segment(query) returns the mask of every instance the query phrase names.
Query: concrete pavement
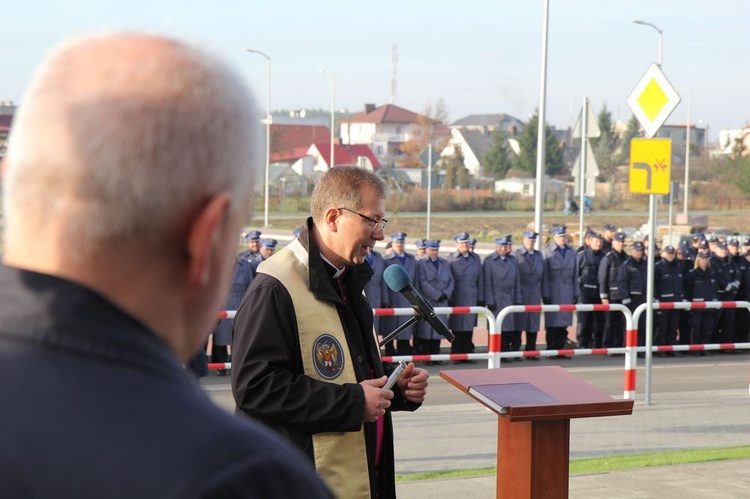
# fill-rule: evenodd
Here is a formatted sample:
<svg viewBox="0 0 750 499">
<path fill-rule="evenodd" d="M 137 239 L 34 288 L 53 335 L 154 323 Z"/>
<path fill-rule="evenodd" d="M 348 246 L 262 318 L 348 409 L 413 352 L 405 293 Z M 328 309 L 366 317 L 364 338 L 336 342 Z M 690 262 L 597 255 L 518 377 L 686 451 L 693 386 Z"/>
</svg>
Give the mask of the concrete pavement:
<svg viewBox="0 0 750 499">
<path fill-rule="evenodd" d="M 600 456 L 728 446 L 750 445 L 750 400 L 747 389 L 659 394 L 658 403 L 647 405 L 636 399 L 633 415 L 571 420 L 571 459 Z M 396 470 L 398 474 L 490 467 L 496 465 L 496 416 L 467 397 L 467 404 L 425 406 L 415 413 L 394 413 L 396 449 Z M 661 499 L 722 498 L 745 498 L 750 496 L 750 461 L 722 461 L 570 476 L 570 498 L 646 498 L 657 497 Z M 493 475 L 460 479 L 426 480 L 397 483 L 398 495 L 400 499 L 495 498 L 495 479 Z"/>
</svg>

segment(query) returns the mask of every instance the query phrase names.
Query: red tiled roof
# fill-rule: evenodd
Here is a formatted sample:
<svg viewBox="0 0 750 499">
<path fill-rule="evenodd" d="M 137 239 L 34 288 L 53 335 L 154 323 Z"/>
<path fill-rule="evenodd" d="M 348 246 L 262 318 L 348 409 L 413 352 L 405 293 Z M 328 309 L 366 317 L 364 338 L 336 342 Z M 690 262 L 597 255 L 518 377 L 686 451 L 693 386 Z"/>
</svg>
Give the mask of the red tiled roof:
<svg viewBox="0 0 750 499">
<path fill-rule="evenodd" d="M 301 158 L 308 155 L 309 145 L 303 146 L 295 147 L 278 152 L 272 152 L 271 157 L 271 162 L 280 162 L 293 161 Z"/>
<path fill-rule="evenodd" d="M 391 104 L 386 104 L 375 109 L 368 113 L 357 113 L 344 120 L 348 122 L 358 123 L 416 123 L 419 115 L 413 112 Z"/>
<path fill-rule="evenodd" d="M 335 165 L 351 165 L 356 164 L 358 157 L 367 157 L 375 168 L 380 168 L 380 164 L 372 152 L 369 146 L 362 144 L 356 145 L 335 145 L 334 148 Z M 316 148 L 322 159 L 327 165 L 331 166 L 330 157 L 330 143 L 315 143 L 311 145 Z"/>
<path fill-rule="evenodd" d="M 297 159 L 305 155 L 310 145 L 316 142 L 323 141 L 330 143 L 330 130 L 327 126 L 313 125 L 271 124 L 272 156 L 271 154 L 272 161 L 281 161 L 291 159 Z M 304 148 L 304 151 L 300 155 L 298 149 Z"/>
</svg>

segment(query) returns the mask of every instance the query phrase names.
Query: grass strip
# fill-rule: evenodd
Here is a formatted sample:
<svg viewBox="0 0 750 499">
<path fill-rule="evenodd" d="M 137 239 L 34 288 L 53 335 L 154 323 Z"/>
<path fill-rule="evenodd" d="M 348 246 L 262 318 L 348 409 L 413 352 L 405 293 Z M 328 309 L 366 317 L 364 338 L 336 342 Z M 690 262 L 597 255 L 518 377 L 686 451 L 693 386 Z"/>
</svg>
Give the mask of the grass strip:
<svg viewBox="0 0 750 499">
<path fill-rule="evenodd" d="M 570 460 L 570 475 L 597 473 L 617 470 L 632 469 L 679 464 L 707 462 L 713 461 L 750 459 L 750 446 L 698 449 L 654 453 L 632 454 Z M 432 479 L 460 478 L 496 474 L 496 467 L 461 470 L 442 471 L 407 474 L 396 474 L 396 481 L 412 481 Z"/>
</svg>

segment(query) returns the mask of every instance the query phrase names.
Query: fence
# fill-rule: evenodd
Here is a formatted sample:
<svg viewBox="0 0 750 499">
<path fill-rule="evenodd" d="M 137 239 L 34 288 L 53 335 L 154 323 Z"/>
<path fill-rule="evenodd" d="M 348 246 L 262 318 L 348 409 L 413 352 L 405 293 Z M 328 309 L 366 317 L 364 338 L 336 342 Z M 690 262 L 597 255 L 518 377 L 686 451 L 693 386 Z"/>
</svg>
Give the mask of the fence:
<svg viewBox="0 0 750 499">
<path fill-rule="evenodd" d="M 506 307 L 498 314 L 495 327 L 500 338 L 502 334 L 502 323 L 509 313 L 550 312 L 597 312 L 616 311 L 625 314 L 626 332 L 633 328 L 633 317 L 629 309 L 621 304 L 561 304 L 559 305 L 519 305 Z M 625 353 L 624 399 L 634 399 L 635 391 L 635 359 L 637 355 L 634 347 L 627 344 L 625 348 L 572 349 L 554 350 L 547 350 L 535 352 L 515 352 L 516 356 L 520 354 L 526 356 L 537 355 L 541 356 L 564 355 L 618 354 Z M 506 354 L 497 356 L 512 357 Z"/>
<path fill-rule="evenodd" d="M 644 351 L 646 356 L 646 381 L 645 400 L 646 404 L 651 404 L 651 368 L 652 352 L 689 351 L 718 350 L 744 348 L 750 348 L 750 343 L 691 344 L 687 345 L 667 345 L 653 346 L 653 330 L 651 335 L 646 334 L 646 347 L 637 347 L 637 325 L 641 315 L 647 310 L 649 304 L 645 303 L 638 306 L 633 313 L 633 325 L 635 329 L 627 330 L 626 339 L 626 348 L 634 348 L 638 351 Z M 690 310 L 713 309 L 744 308 L 750 309 L 750 302 L 744 301 L 711 301 L 707 302 L 656 302 L 652 304 L 654 310 Z M 631 356 L 629 367 L 625 369 L 630 372 L 632 377 L 632 395 L 635 396 L 635 377 L 637 356 Z"/>
</svg>

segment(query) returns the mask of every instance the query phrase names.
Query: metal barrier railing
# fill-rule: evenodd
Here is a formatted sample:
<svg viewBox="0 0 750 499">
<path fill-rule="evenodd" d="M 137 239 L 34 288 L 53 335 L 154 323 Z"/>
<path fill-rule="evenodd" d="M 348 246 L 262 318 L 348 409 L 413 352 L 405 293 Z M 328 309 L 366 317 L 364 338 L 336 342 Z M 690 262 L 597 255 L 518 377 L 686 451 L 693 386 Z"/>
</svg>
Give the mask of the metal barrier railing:
<svg viewBox="0 0 750 499">
<path fill-rule="evenodd" d="M 498 337 L 502 336 L 502 323 L 509 313 L 547 312 L 598 312 L 615 311 L 623 313 L 626 322 L 625 326 L 627 331 L 632 329 L 633 319 L 631 312 L 624 304 L 557 304 L 555 305 L 517 305 L 505 307 L 497 316 L 495 328 L 498 332 Z M 540 356 L 567 355 L 614 354 L 625 353 L 624 391 L 622 396 L 626 399 L 633 399 L 635 394 L 635 373 L 629 366 L 634 365 L 632 361 L 637 355 L 634 347 L 628 347 L 626 342 L 626 348 L 545 350 L 534 353 Z M 515 355 L 502 354 L 502 357 L 515 357 L 520 355 L 529 356 L 529 352 L 515 352 Z"/>
<path fill-rule="evenodd" d="M 651 404 L 651 368 L 653 351 L 691 351 L 745 348 L 750 347 L 750 343 L 731 343 L 673 346 L 653 346 L 653 331 L 647 331 L 645 342 L 645 347 L 637 347 L 637 351 L 645 352 L 646 364 L 646 379 L 645 402 Z M 745 308 L 750 310 L 750 302 L 744 301 L 710 301 L 706 302 L 652 302 L 653 310 L 681 310 L 728 309 Z M 637 343 L 637 324 L 642 314 L 647 311 L 649 304 L 645 303 L 638 306 L 633 313 L 633 322 L 635 329 L 628 331 L 626 338 L 626 347 L 636 347 Z M 630 359 L 630 368 L 633 377 L 632 384 L 634 398 L 635 392 L 635 374 L 637 359 L 637 355 Z"/>
<path fill-rule="evenodd" d="M 500 338 L 496 331 L 494 320 L 494 315 L 490 310 L 485 307 L 473 306 L 467 307 L 434 307 L 435 313 L 440 315 L 463 314 L 473 314 L 482 315 L 486 317 L 488 321 L 488 353 L 419 355 L 401 356 L 384 356 L 383 361 L 436 361 L 459 360 L 477 360 L 488 359 L 488 368 L 498 368 L 500 363 L 499 357 L 493 359 L 493 352 L 500 352 Z M 415 315 L 414 309 L 410 308 L 379 308 L 373 310 L 374 316 L 408 316 Z"/>
</svg>

